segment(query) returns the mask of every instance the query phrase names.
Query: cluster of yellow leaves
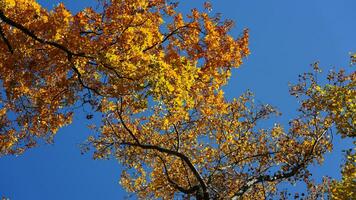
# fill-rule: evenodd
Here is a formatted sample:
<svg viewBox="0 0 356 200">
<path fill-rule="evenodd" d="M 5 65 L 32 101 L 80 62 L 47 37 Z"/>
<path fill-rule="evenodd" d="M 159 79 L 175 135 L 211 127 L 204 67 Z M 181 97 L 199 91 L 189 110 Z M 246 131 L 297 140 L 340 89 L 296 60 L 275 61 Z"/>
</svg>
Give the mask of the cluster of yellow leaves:
<svg viewBox="0 0 356 200">
<path fill-rule="evenodd" d="M 19 11 L 27 9 L 29 7 L 33 8 L 35 11 L 39 12 L 40 8 L 41 8 L 39 4 L 32 0 L 1 0 L 0 2 L 0 6 L 5 10 L 16 9 L 20 10 Z"/>
<path fill-rule="evenodd" d="M 356 123 L 356 72 L 350 72 L 348 75 L 343 69 L 338 72 L 330 71 L 327 78 L 330 83 L 323 86 L 318 84 L 316 77 L 320 72 L 316 62 L 314 66 L 316 72 L 312 73 L 307 73 L 301 76 L 301 83 L 292 87 L 291 90 L 291 94 L 300 97 L 308 97 L 302 100 L 303 110 L 304 113 L 325 113 L 329 119 L 325 123 L 325 125 L 330 127 L 331 123 L 335 123 L 337 130 L 342 136 L 355 137 L 356 131 L 355 127 Z"/>
<path fill-rule="evenodd" d="M 353 199 L 356 195 L 356 190 L 355 192 L 356 184 L 356 165 L 355 167 L 356 159 L 356 154 L 348 151 L 347 156 L 347 160 L 342 170 L 342 180 L 338 182 L 339 181 L 335 181 L 332 183 L 331 190 L 331 195 L 332 199 L 338 200 L 347 199 Z"/>
</svg>

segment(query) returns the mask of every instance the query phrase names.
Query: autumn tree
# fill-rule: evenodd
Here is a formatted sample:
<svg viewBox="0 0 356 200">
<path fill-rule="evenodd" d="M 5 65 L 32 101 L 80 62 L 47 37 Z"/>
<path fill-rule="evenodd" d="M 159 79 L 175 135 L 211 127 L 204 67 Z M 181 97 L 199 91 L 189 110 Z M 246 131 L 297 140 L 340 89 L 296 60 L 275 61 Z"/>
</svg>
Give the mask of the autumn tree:
<svg viewBox="0 0 356 200">
<path fill-rule="evenodd" d="M 291 86 L 290 93 L 298 98 L 300 105 L 299 113 L 286 128 L 277 123 L 272 127 L 260 128 L 260 122 L 280 113 L 272 106 L 254 104 L 252 92 L 248 92 L 230 101 L 225 98 L 222 86 L 226 85 L 231 75 L 231 70 L 240 66 L 244 57 L 249 55 L 248 42 L 248 29 L 244 30 L 237 39 L 227 34 L 234 24 L 228 20 L 222 21 L 218 15 L 213 16 L 208 12 L 194 9 L 186 16 L 176 11 L 177 3 L 163 0 L 122 0 L 100 1 L 101 9 L 87 8 L 73 16 L 62 3 L 51 11 L 46 10 L 33 0 L 0 0 L 0 74 L 1 78 L 0 115 L 0 155 L 20 154 L 43 140 L 50 142 L 60 127 L 70 124 L 78 106 L 90 106 L 94 112 L 102 114 L 101 123 L 91 127 L 96 133 L 83 144 L 83 150 L 94 147 L 94 159 L 115 158 L 125 167 L 120 182 L 125 189 L 143 199 L 152 198 L 171 199 L 175 197 L 202 199 L 257 199 L 282 195 L 277 187 L 279 183 L 303 181 L 311 188 L 310 173 L 307 167 L 315 162 L 322 163 L 325 152 L 332 151 L 331 131 L 333 127 L 344 137 L 355 137 L 356 109 L 355 72 L 331 72 L 328 76 L 330 84 L 320 85 L 314 77 L 320 70 L 316 63 L 313 72 L 302 75 L 298 84 Z M 348 174 L 350 162 L 342 172 Z M 206 10 L 210 10 L 210 3 L 205 3 Z M 335 183 L 335 191 L 342 187 Z"/>
</svg>

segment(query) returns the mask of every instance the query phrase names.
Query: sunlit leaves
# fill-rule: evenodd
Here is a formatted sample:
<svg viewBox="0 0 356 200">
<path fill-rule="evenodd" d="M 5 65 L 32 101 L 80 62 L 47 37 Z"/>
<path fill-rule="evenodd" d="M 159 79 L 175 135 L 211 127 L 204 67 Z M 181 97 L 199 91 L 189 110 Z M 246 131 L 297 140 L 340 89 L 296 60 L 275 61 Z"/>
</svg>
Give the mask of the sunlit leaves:
<svg viewBox="0 0 356 200">
<path fill-rule="evenodd" d="M 325 125 L 330 127 L 332 122 L 334 122 L 338 131 L 343 137 L 347 136 L 354 137 L 356 132 L 355 126 L 356 124 L 356 92 L 355 88 L 356 80 L 356 73 L 352 72 L 348 74 L 342 69 L 338 72 L 330 71 L 327 77 L 329 83 L 321 86 L 317 81 L 317 77 L 320 73 L 319 68 L 316 68 L 314 73 L 306 73 L 300 77 L 301 83 L 292 87 L 291 88 L 291 94 L 302 99 L 302 112 L 306 114 L 317 113 L 326 114 L 325 119 Z"/>
<path fill-rule="evenodd" d="M 356 160 L 356 156 L 355 152 L 352 152 L 352 150 L 348 150 L 346 156 L 346 162 L 342 169 L 342 180 L 340 181 L 335 181 L 332 183 L 331 192 L 332 196 L 331 194 L 332 199 L 338 200 L 345 199 L 351 199 L 355 197 L 356 179 L 356 165 L 355 167 Z"/>
<path fill-rule="evenodd" d="M 308 166 L 313 163 L 322 163 L 324 154 L 332 149 L 330 128 L 334 125 L 342 136 L 355 136 L 355 73 L 331 72 L 328 77 L 330 84 L 320 85 L 315 78 L 320 69 L 315 65 L 315 72 L 302 75 L 299 84 L 291 87 L 291 94 L 300 98 L 300 115 L 290 121 L 289 128 L 277 123 L 263 129 L 263 121 L 281 113 L 269 104 L 255 104 L 252 92 L 247 92 L 229 102 L 225 97 L 222 87 L 228 83 L 233 68 L 238 68 L 249 53 L 248 44 L 249 34 L 246 28 L 239 37 L 235 38 L 228 34 L 233 24 L 231 20 L 222 21 L 219 16 L 211 17 L 211 3 L 205 3 L 206 13 L 193 8 L 187 16 L 177 12 L 177 3 L 161 0 L 122 0 L 100 1 L 100 9 L 87 8 L 73 15 L 61 3 L 51 11 L 44 10 L 35 1 L 25 0 L 17 1 L 3 0 L 0 9 L 1 26 L 0 61 L 1 94 L 0 103 L 0 155 L 19 154 L 37 144 L 40 138 L 50 142 L 58 129 L 70 123 L 76 108 L 91 108 L 93 113 L 86 116 L 89 121 L 98 113 L 102 122 L 91 126 L 94 133 L 83 146 L 83 151 L 88 151 L 94 146 L 94 159 L 108 159 L 114 157 L 124 166 L 120 182 L 124 188 L 143 199 L 154 198 L 170 199 L 177 197 L 204 199 L 214 198 L 255 199 L 278 195 L 277 185 L 285 180 L 289 182 L 304 181 L 310 184 Z"/>
</svg>

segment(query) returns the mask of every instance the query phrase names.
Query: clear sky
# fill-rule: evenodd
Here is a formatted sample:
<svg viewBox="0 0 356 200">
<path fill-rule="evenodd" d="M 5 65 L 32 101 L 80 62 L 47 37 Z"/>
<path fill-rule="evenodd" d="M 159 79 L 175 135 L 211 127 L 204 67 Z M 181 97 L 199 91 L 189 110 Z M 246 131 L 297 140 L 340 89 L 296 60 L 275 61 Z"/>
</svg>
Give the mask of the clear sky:
<svg viewBox="0 0 356 200">
<path fill-rule="evenodd" d="M 212 0 L 213 12 L 223 13 L 223 17 L 236 21 L 236 28 L 230 33 L 237 37 L 243 28 L 250 28 L 250 47 L 252 53 L 241 67 L 233 72 L 233 78 L 225 89 L 226 94 L 229 98 L 239 96 L 244 90 L 251 89 L 255 94 L 258 101 L 271 104 L 277 106 L 283 114 L 277 121 L 285 123 L 295 116 L 297 104 L 294 98 L 288 95 L 288 82 L 296 82 L 298 74 L 311 70 L 309 65 L 315 61 L 320 61 L 322 68 L 326 70 L 332 68 L 349 67 L 349 52 L 356 52 L 356 28 L 355 24 L 356 16 L 356 0 L 300 0 L 296 1 L 288 0 Z M 108 200 L 121 199 L 127 195 L 118 184 L 120 169 L 119 163 L 114 160 L 102 161 L 92 160 L 90 155 L 80 155 L 79 144 L 85 140 L 90 133 L 86 126 L 88 122 L 83 114 L 76 116 L 73 124 L 60 130 L 55 138 L 55 143 L 51 145 L 44 145 L 27 151 L 24 155 L 16 157 L 12 156 L 0 158 L 0 196 L 4 195 L 14 200 L 38 200 L 83 199 L 89 200 L 100 199 Z M 351 145 L 350 141 L 341 140 L 336 137 L 335 153 L 328 155 L 323 167 L 314 166 L 314 173 L 318 176 L 325 174 L 330 176 L 339 177 L 340 151 L 344 148 Z M 65 5 L 74 13 L 86 6 L 90 5 L 90 1 L 66 0 Z M 204 0 L 186 1 L 181 0 L 180 10 L 185 12 L 194 7 L 201 6 Z M 49 8 L 57 4 L 59 0 L 51 1 L 39 0 L 42 5 Z"/>
</svg>

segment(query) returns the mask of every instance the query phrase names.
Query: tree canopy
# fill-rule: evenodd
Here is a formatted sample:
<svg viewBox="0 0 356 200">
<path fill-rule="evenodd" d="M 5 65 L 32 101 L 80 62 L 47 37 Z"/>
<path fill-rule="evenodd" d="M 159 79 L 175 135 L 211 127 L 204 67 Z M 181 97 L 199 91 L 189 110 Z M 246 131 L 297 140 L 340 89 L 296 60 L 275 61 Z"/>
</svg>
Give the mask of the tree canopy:
<svg viewBox="0 0 356 200">
<path fill-rule="evenodd" d="M 308 185 L 311 200 L 314 195 L 326 195 L 323 190 L 315 191 L 316 186 L 310 179 L 312 175 L 307 168 L 313 163 L 322 163 L 325 153 L 332 150 L 332 128 L 343 137 L 355 138 L 356 110 L 356 72 L 332 71 L 326 76 L 329 84 L 320 84 L 317 78 L 322 73 L 317 63 L 313 64 L 313 71 L 300 76 L 297 84 L 290 86 L 290 94 L 296 97 L 300 105 L 299 114 L 292 119 L 287 127 L 277 123 L 271 127 L 261 127 L 261 122 L 279 113 L 272 105 L 255 103 L 253 93 L 249 91 L 231 101 L 225 98 L 222 87 L 228 83 L 233 68 L 239 67 L 250 52 L 248 47 L 249 33 L 247 28 L 236 39 L 228 34 L 234 23 L 229 20 L 221 20 L 219 15 L 211 16 L 209 3 L 205 3 L 205 12 L 194 9 L 186 16 L 176 10 L 177 3 L 163 0 L 116 0 L 100 1 L 100 9 L 87 8 L 73 15 L 61 3 L 51 11 L 46 10 L 33 0 L 0 0 L 0 75 L 1 83 L 0 110 L 0 155 L 21 154 L 41 141 L 51 142 L 58 129 L 71 123 L 77 107 L 90 106 L 94 113 L 101 115 L 101 123 L 90 127 L 96 132 L 83 145 L 83 151 L 94 148 L 94 159 L 115 158 L 125 167 L 120 182 L 125 189 L 143 199 L 154 198 L 170 199 L 177 197 L 204 199 L 254 199 L 278 196 L 284 199 L 284 194 L 277 186 L 282 182 L 304 181 Z M 346 195 L 353 196 L 352 189 L 355 184 L 354 152 L 347 153 L 348 159 L 342 171 L 344 178 L 339 182 L 334 181 L 330 186 L 335 200 Z"/>
</svg>

